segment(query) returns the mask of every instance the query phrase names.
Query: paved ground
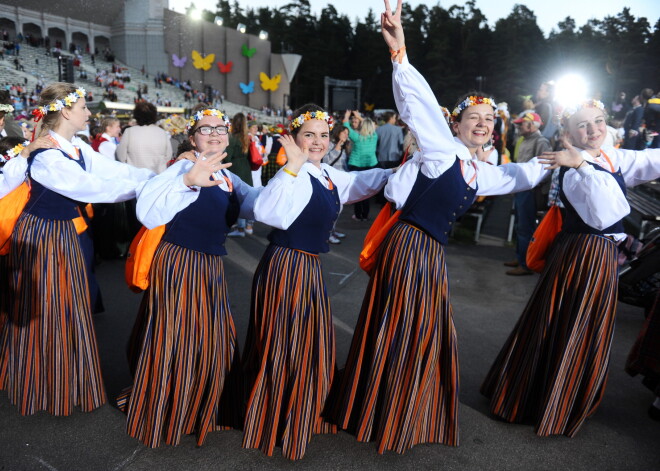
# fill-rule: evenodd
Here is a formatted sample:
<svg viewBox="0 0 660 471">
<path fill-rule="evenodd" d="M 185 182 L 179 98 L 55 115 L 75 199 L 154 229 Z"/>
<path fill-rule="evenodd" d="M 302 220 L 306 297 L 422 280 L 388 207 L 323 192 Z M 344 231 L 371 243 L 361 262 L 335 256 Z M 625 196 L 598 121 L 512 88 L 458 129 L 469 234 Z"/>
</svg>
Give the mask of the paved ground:
<svg viewBox="0 0 660 471">
<path fill-rule="evenodd" d="M 314 437 L 303 460 L 292 463 L 281 456 L 277 448 L 274 457 L 266 457 L 258 451 L 241 449 L 241 432 L 213 432 L 203 447 L 197 448 L 192 437 L 186 437 L 179 446 L 148 449 L 124 433 L 125 417 L 110 403 L 92 413 L 76 413 L 69 417 L 53 417 L 44 413 L 22 418 L 9 403 L 5 392 L 0 393 L 0 470 L 115 470 L 338 469 L 555 470 L 643 470 L 660 469 L 660 423 L 651 421 L 645 414 L 653 395 L 640 384 L 639 378 L 630 378 L 623 370 L 626 357 L 644 317 L 640 309 L 620 303 L 612 353 L 610 377 L 605 398 L 600 408 L 573 440 L 564 437 L 540 438 L 534 434 L 531 426 L 506 424 L 489 418 L 486 401 L 477 391 L 491 363 L 522 310 L 537 279 L 537 275 L 519 278 L 505 277 L 502 262 L 513 258 L 513 250 L 502 245 L 506 215 L 495 215 L 502 222 L 489 232 L 487 220 L 479 245 L 453 240 L 446 249 L 451 293 L 458 336 L 461 374 L 460 413 L 460 446 L 455 448 L 438 445 L 420 445 L 402 455 L 391 453 L 378 455 L 373 444 L 358 443 L 348 434 Z M 137 309 L 140 296 L 131 293 L 123 283 L 123 262 L 107 260 L 97 268 L 107 311 L 95 318 L 105 383 L 109 398 L 113 398 L 129 381 L 124 349 Z M 338 225 L 348 234 L 344 242 L 323 256 L 324 271 L 334 310 L 338 363 L 343 365 L 368 277 L 357 266 L 357 255 L 368 224 L 350 220 L 351 208 L 347 206 Z M 241 343 L 246 334 L 251 276 L 266 245 L 266 227 L 257 226 L 255 236 L 227 242 L 229 254 L 225 265 L 233 311 Z"/>
</svg>

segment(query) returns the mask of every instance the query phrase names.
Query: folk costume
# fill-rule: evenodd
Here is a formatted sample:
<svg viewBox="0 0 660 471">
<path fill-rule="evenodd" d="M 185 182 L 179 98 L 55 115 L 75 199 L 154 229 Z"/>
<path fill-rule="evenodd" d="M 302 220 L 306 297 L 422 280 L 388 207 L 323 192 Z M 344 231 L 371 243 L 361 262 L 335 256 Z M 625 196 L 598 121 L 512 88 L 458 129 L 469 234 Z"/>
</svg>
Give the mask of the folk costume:
<svg viewBox="0 0 660 471">
<path fill-rule="evenodd" d="M 34 151 L 29 158 L 30 198 L 16 224 L 10 240 L 9 265 L 9 285 L 11 293 L 8 320 L 0 345 L 0 387 L 7 390 L 11 402 L 17 405 L 21 414 L 28 415 L 43 410 L 55 415 L 70 415 L 76 405 L 84 411 L 90 411 L 102 405 L 105 400 L 93 323 L 87 270 L 80 239 L 72 220 L 80 216 L 79 208 L 86 203 L 123 201 L 134 197 L 137 186 L 152 176 L 153 172 L 138 169 L 106 159 L 77 137 L 69 141 L 51 130 L 50 135 L 58 148 Z"/>
<path fill-rule="evenodd" d="M 547 173 L 536 159 L 521 165 L 512 164 L 496 167 L 480 161 L 473 161 L 468 148 L 453 136 L 429 85 L 404 56 L 401 63 L 394 62 L 393 80 L 394 96 L 401 119 L 408 124 L 421 149 L 397 171 L 385 188 L 385 195 L 402 213 L 382 244 L 363 302 L 337 397 L 333 401 L 332 416 L 339 426 L 355 434 L 359 441 L 377 441 L 379 454 L 389 449 L 401 453 L 419 443 L 442 443 L 454 446 L 458 444 L 457 412 L 459 376 L 456 337 L 449 295 L 443 246 L 447 243 L 453 224 L 470 206 L 477 195 L 505 194 L 533 188 Z M 457 114 L 466 107 L 482 103 L 492 104 L 492 100 L 484 97 L 469 97 L 453 111 Z"/>
<path fill-rule="evenodd" d="M 281 169 L 269 182 L 255 203 L 255 215 L 258 220 L 275 228 L 268 236 L 270 243 L 260 262 L 253 279 L 251 317 L 246 344 L 244 365 L 249 388 L 243 444 L 247 448 L 259 448 L 270 457 L 275 446 L 281 446 L 283 455 L 293 460 L 302 458 L 313 433 L 336 433 L 336 428 L 327 423 L 321 416 L 335 373 L 335 344 L 331 310 L 318 254 L 329 251 L 328 239 L 342 204 L 363 200 L 381 189 L 393 171 L 380 169 L 350 173 L 342 172 L 322 163 L 319 167 L 307 161 L 296 175 Z"/>
<path fill-rule="evenodd" d="M 603 396 L 607 378 L 617 299 L 617 243 L 626 238 L 621 220 L 631 211 L 626 199 L 626 188 L 660 177 L 660 150 L 633 151 L 603 147 L 598 157 L 593 158 L 585 151 L 580 152 L 587 163 L 578 169 L 562 167 L 559 173 L 561 200 L 567 209 L 563 226 L 552 247 L 544 270 L 524 311 L 491 368 L 480 390 L 489 399 L 491 413 L 509 422 L 533 422 L 539 436 L 558 435 L 575 436 L 587 417 L 594 413 Z"/>
<path fill-rule="evenodd" d="M 188 187 L 183 183 L 183 177 L 194 164 L 188 160 L 180 160 L 147 183 L 139 192 L 137 203 L 137 217 L 148 229 L 166 224 L 166 230 L 156 250 L 150 271 L 150 283 L 144 295 L 128 346 L 129 365 L 134 379 L 132 386 L 123 392 L 118 399 L 119 408 L 127 413 L 127 433 L 149 447 L 158 447 L 163 440 L 167 445 L 177 445 L 183 434 L 196 434 L 198 446 L 203 444 L 209 432 L 218 429 L 219 404 L 227 376 L 233 364 L 240 368 L 235 328 L 228 299 L 222 256 L 227 254 L 224 244 L 227 232 L 240 214 L 252 218 L 252 206 L 258 192 L 229 171 L 216 172 L 213 177 L 222 181 L 221 185 L 206 188 Z M 232 406 L 239 409 L 240 398 L 236 397 Z M 235 395 L 240 396 L 240 384 Z"/>
</svg>

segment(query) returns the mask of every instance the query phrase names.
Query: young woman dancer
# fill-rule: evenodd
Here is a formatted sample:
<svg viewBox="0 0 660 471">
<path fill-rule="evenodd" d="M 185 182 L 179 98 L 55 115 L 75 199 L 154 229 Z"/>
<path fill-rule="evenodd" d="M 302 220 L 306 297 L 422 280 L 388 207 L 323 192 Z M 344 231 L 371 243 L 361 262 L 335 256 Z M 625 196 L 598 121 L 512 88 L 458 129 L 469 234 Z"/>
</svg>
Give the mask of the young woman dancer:
<svg viewBox="0 0 660 471">
<path fill-rule="evenodd" d="M 224 113 L 214 108 L 201 108 L 189 119 L 188 134 L 196 155 L 195 162 L 185 159 L 179 160 L 144 186 L 139 193 L 137 203 L 137 217 L 148 229 L 166 224 L 166 230 L 156 250 L 149 275 L 149 287 L 145 292 L 129 344 L 129 363 L 134 379 L 132 387 L 123 392 L 118 401 L 120 408 L 127 412 L 127 433 L 149 447 L 158 447 L 162 441 L 169 445 L 177 445 L 183 434 L 196 434 L 198 446 L 203 444 L 209 432 L 216 429 L 220 410 L 220 400 L 225 381 L 233 363 L 239 368 L 236 335 L 228 298 L 222 258 L 227 253 L 224 246 L 227 233 L 240 213 L 252 219 L 252 208 L 257 191 L 230 172 L 223 170 L 231 165 L 223 163 L 230 124 Z M 231 407 L 241 409 L 240 396 Z"/>
<path fill-rule="evenodd" d="M 29 159 L 30 199 L 18 220 L 11 236 L 9 254 L 9 285 L 14 295 L 9 299 L 8 321 L 3 333 L 0 355 L 0 387 L 7 390 L 11 402 L 17 405 L 20 413 L 27 416 L 43 409 L 53 415 L 70 415 L 76 405 L 84 411 L 90 411 L 102 405 L 105 400 L 93 323 L 86 265 L 78 235 L 73 220 L 80 216 L 80 209 L 86 203 L 123 201 L 135 197 L 135 188 L 153 175 L 151 171 L 108 160 L 74 135 L 85 128 L 90 114 L 85 102 L 85 91 L 67 83 L 55 83 L 45 88 L 40 95 L 40 105 L 35 114 L 41 120 L 41 135 L 47 136 L 56 147 L 32 154 Z"/>
<path fill-rule="evenodd" d="M 562 121 L 565 130 L 564 151 L 543 155 L 564 163 L 559 172 L 560 197 L 566 209 L 562 230 L 553 244 L 545 268 L 525 309 L 490 370 L 481 388 L 482 393 L 490 399 L 490 409 L 493 414 L 509 422 L 533 421 L 538 436 L 561 434 L 571 437 L 577 433 L 587 417 L 594 413 L 602 398 L 606 383 L 617 299 L 617 243 L 625 238 L 622 219 L 631 211 L 626 199 L 626 188 L 660 177 L 660 149 L 634 151 L 602 147 L 607 133 L 604 106 L 600 101 L 590 100 L 565 111 Z"/>
<path fill-rule="evenodd" d="M 317 105 L 305 105 L 294 113 L 290 135 L 279 138 L 288 157 L 287 164 L 269 182 L 255 203 L 255 215 L 258 220 L 275 227 L 269 236 L 270 244 L 262 258 L 253 279 L 251 319 L 245 353 L 245 364 L 249 390 L 243 444 L 247 448 L 259 448 L 270 457 L 275 446 L 281 446 L 283 455 L 290 459 L 301 459 L 313 434 L 336 431 L 320 417 L 335 373 L 335 347 L 331 311 L 318 254 L 329 251 L 328 241 L 342 204 L 361 200 L 375 194 L 384 185 L 392 170 L 376 169 L 360 172 L 345 173 L 320 162 L 328 151 L 332 117 Z"/>
<path fill-rule="evenodd" d="M 379 454 L 389 449 L 401 453 L 419 443 L 458 444 L 457 412 L 458 406 L 458 362 L 456 336 L 449 296 L 443 247 L 454 223 L 470 206 L 477 195 L 505 194 L 532 188 L 547 173 L 537 159 L 527 164 L 496 167 L 473 159 L 476 150 L 490 139 L 493 129 L 495 104 L 490 97 L 469 96 L 459 101 L 452 114 L 454 137 L 428 84 L 406 59 L 404 33 L 400 22 L 402 1 L 393 15 L 386 0 L 386 11 L 381 17 L 383 37 L 392 51 L 394 96 L 401 119 L 408 124 L 421 149 L 391 178 L 385 189 L 385 196 L 403 211 L 383 242 L 364 299 L 337 397 L 333 396 L 332 416 L 339 426 L 353 432 L 360 441 L 376 440 Z"/>
</svg>

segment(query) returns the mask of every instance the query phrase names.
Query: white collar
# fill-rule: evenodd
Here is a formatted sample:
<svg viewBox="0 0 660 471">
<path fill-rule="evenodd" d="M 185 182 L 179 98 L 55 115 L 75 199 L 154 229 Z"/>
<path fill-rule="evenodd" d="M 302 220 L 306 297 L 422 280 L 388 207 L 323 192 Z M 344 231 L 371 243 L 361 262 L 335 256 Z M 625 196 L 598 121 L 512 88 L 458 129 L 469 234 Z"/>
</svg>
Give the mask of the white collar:
<svg viewBox="0 0 660 471">
<path fill-rule="evenodd" d="M 80 148 L 83 141 L 75 135 L 71 142 L 62 136 L 51 130 L 50 129 L 49 133 L 51 137 L 55 139 L 62 151 L 63 151 L 71 156 L 78 156 L 74 146 Z"/>
</svg>

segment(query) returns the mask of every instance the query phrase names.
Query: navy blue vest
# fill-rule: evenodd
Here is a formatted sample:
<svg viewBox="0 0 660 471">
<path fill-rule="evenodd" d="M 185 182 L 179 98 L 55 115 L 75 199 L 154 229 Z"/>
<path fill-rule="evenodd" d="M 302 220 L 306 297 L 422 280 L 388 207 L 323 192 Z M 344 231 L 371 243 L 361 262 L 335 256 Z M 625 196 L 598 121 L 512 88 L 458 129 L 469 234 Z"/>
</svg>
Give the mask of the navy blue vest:
<svg viewBox="0 0 660 471">
<path fill-rule="evenodd" d="M 309 175 L 312 186 L 312 194 L 309 202 L 300 214 L 287 230 L 276 229 L 272 230 L 268 237 L 269 241 L 274 244 L 283 247 L 299 250 L 316 254 L 329 252 L 328 240 L 340 210 L 340 202 L 338 192 L 334 184 L 332 190 L 327 189 L 314 177 Z"/>
<path fill-rule="evenodd" d="M 224 245 L 229 228 L 236 222 L 240 209 L 240 204 L 235 192 L 228 193 L 216 186 L 200 189 L 200 194 L 196 201 L 178 213 L 167 225 L 162 240 L 196 251 L 213 255 L 227 255 Z"/>
<path fill-rule="evenodd" d="M 50 190 L 45 187 L 31 177 L 30 182 L 31 187 L 30 192 L 30 197 L 25 207 L 24 212 L 44 219 L 55 220 L 69 220 L 74 219 L 80 216 L 78 208 L 82 209 L 87 204 L 72 199 Z M 31 153 L 28 159 L 28 176 L 30 173 L 32 164 L 36 155 L 47 149 L 38 149 Z M 62 150 L 58 149 L 69 159 L 79 164 L 84 171 L 86 169 L 84 160 L 81 153 L 80 159 L 74 159 Z"/>
<path fill-rule="evenodd" d="M 563 190 L 563 179 L 565 174 L 569 167 L 562 167 L 560 170 L 559 180 L 560 198 L 566 209 L 565 216 L 563 220 L 562 229 L 563 232 L 575 234 L 594 234 L 598 235 L 622 233 L 625 233 L 622 220 L 603 230 L 599 230 L 588 225 L 581 219 L 577 212 L 567 199 Z M 603 171 L 611 175 L 616 180 L 625 196 L 627 193 L 624 179 L 621 173 L 620 169 L 614 173 L 610 172 L 599 165 L 589 162 L 597 171 Z"/>
<path fill-rule="evenodd" d="M 469 209 L 475 198 L 477 190 L 470 187 L 466 182 L 462 175 L 460 159 L 457 157 L 454 163 L 445 173 L 434 179 L 425 176 L 420 169 L 410 194 L 403 208 L 399 219 L 409 223 L 423 230 L 442 244 L 447 244 L 448 236 L 455 221 Z"/>
</svg>

